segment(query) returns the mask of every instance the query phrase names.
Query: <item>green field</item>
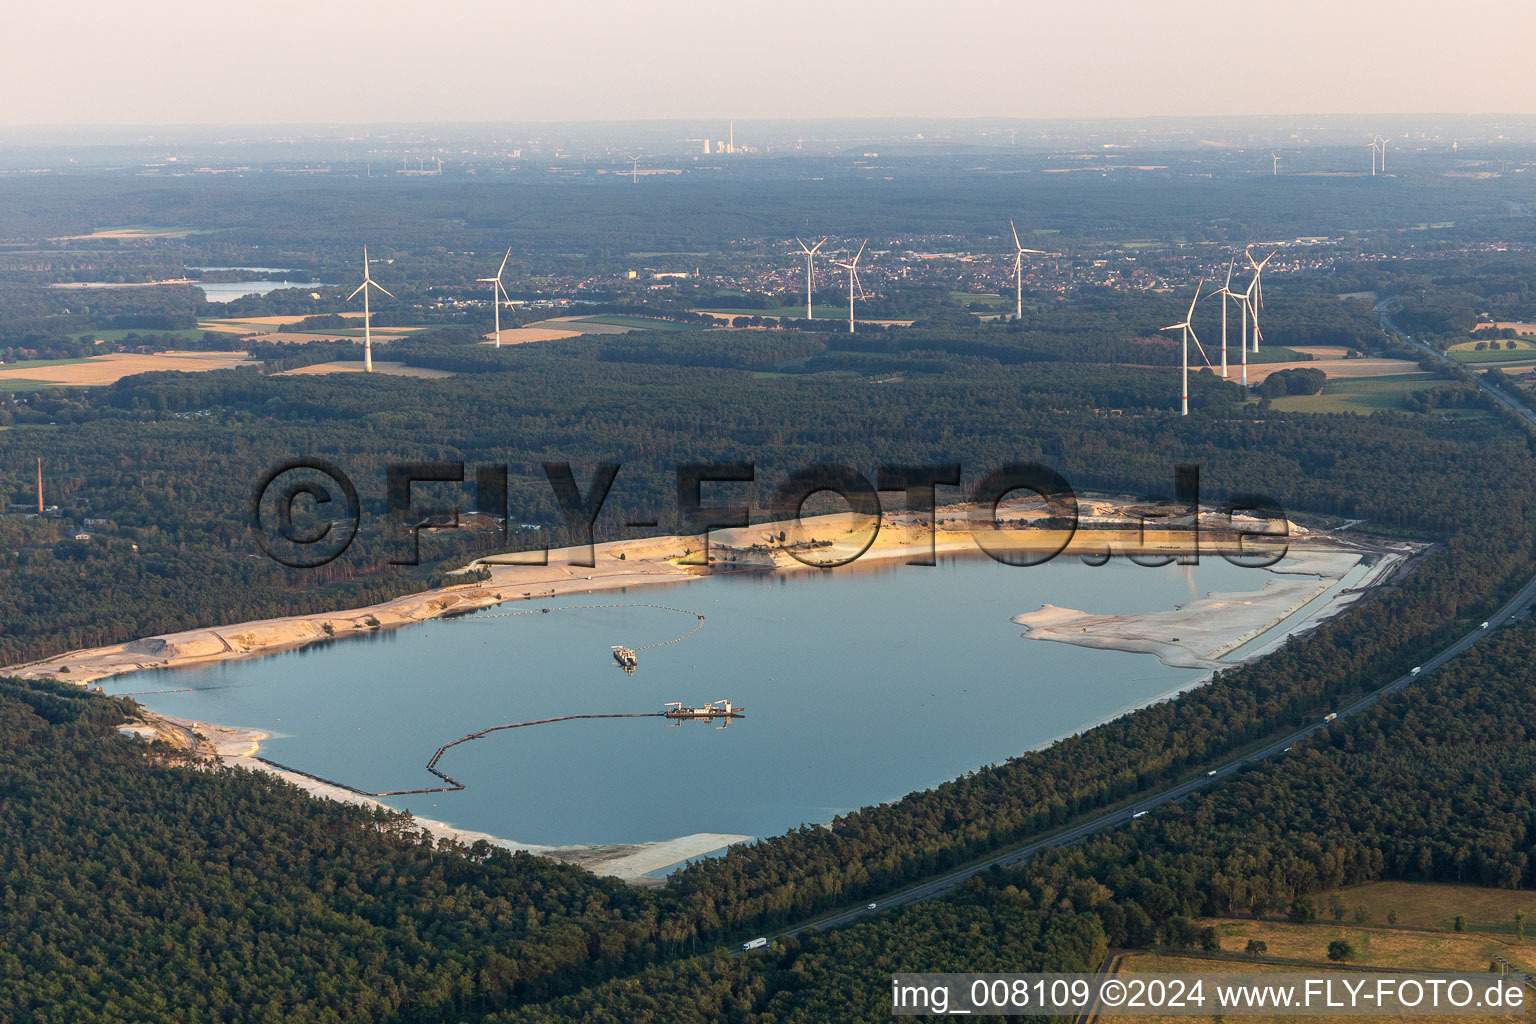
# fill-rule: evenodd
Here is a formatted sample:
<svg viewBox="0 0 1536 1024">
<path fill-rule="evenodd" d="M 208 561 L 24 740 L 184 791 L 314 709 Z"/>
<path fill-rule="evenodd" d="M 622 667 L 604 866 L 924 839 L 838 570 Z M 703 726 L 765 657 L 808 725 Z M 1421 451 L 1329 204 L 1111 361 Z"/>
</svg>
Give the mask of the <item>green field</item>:
<svg viewBox="0 0 1536 1024">
<path fill-rule="evenodd" d="M 1433 374 L 1417 373 L 1391 376 L 1331 379 L 1326 382 L 1320 395 L 1308 396 L 1289 396 L 1272 399 L 1272 407 L 1279 411 L 1320 413 L 1343 412 L 1367 414 L 1386 409 L 1403 409 L 1403 399 L 1411 392 L 1424 389 L 1430 381 L 1438 380 Z"/>
<path fill-rule="evenodd" d="M 163 331 L 139 328 L 141 329 L 118 329 L 102 330 L 87 332 L 92 339 L 97 339 L 116 342 L 122 341 L 130 334 L 134 334 L 140 337 L 153 336 L 158 339 L 169 336 L 179 339 L 193 340 L 200 339 L 204 332 L 200 329 L 189 329 L 170 331 Z"/>
<path fill-rule="evenodd" d="M 1476 350 L 1476 342 L 1460 343 L 1451 347 L 1448 352 L 1452 359 L 1465 363 L 1504 362 L 1509 361 L 1530 361 L 1536 358 L 1536 345 L 1526 341 L 1515 340 L 1516 348 L 1512 350 L 1504 347 L 1508 341 L 1495 342 L 1501 347 L 1497 349 Z"/>
<path fill-rule="evenodd" d="M 1307 355 L 1287 348 L 1276 346 L 1262 346 L 1258 354 L 1249 350 L 1248 359 L 1249 364 L 1258 364 L 1299 361 L 1303 364 L 1316 361 L 1308 359 Z M 1229 343 L 1228 356 L 1229 365 L 1242 362 L 1242 351 L 1234 344 Z M 1214 346 L 1206 342 L 1207 353 L 1219 358 L 1220 342 L 1218 333 Z"/>
<path fill-rule="evenodd" d="M 702 326 L 666 320 L 621 314 L 601 314 L 583 318 L 579 321 L 573 322 L 573 328 L 580 323 L 594 323 L 631 328 L 639 330 L 673 331 L 702 330 Z"/>
<path fill-rule="evenodd" d="M 1013 307 L 1015 301 L 1011 298 L 992 293 L 975 293 L 951 291 L 949 295 L 951 300 L 965 306 L 976 303 L 1000 310 Z"/>
<path fill-rule="evenodd" d="M 736 316 L 751 316 L 780 317 L 803 319 L 805 315 L 805 305 L 797 305 L 759 309 L 716 307 L 701 307 L 698 311 Z M 847 305 L 815 305 L 813 307 L 814 317 L 821 319 L 847 319 Z"/>
<path fill-rule="evenodd" d="M 24 379 L 0 379 L 0 393 L 31 392 L 61 386 L 54 382 Z"/>
</svg>

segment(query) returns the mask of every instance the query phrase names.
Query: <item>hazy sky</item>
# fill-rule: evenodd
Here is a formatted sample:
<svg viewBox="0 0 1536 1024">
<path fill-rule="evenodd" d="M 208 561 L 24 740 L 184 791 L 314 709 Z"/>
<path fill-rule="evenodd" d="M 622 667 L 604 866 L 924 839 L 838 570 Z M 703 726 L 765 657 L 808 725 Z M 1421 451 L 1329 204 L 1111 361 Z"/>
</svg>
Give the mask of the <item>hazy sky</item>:
<svg viewBox="0 0 1536 1024">
<path fill-rule="evenodd" d="M 14 4 L 7 12 L 7 44 L 0 68 L 0 124 L 98 124 L 449 121 L 916 116 L 1053 117 L 1401 112 L 1536 113 L 1536 80 L 1521 49 L 1536 35 L 1536 4 L 1528 0 L 1281 0 L 1269 4 L 1191 0 L 789 0 L 413 0 L 258 0 L 239 4 L 210 0 L 73 0 Z"/>
</svg>

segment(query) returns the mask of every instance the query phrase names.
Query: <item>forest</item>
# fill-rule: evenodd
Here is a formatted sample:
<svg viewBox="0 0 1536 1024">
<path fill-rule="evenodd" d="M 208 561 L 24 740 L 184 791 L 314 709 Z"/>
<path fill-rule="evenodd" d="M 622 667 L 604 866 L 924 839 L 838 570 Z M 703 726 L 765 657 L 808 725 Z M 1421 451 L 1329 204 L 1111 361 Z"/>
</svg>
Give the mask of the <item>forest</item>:
<svg viewBox="0 0 1536 1024">
<path fill-rule="evenodd" d="M 1014 869 L 985 872 L 954 894 L 743 958 L 722 955 L 731 944 L 900 887 L 1187 777 L 1384 684 L 1473 627 L 1536 572 L 1536 450 L 1529 435 L 1462 372 L 1414 385 L 1400 412 L 1295 414 L 1250 401 L 1204 368 L 1190 375 L 1191 416 L 1177 416 L 1179 343 L 1158 330 L 1188 308 L 1178 288 L 1034 293 L 1017 322 L 976 323 L 965 297 L 928 285 L 893 290 L 872 307 L 914 319 L 909 329 L 789 321 L 773 329 L 602 334 L 500 349 L 477 344 L 489 317 L 435 285 L 483 276 L 477 253 L 517 241 L 512 267 L 520 276 L 613 271 L 654 250 L 721 266 L 807 229 L 892 235 L 908 251 L 994 237 L 1010 215 L 1027 217 L 1061 249 L 1141 239 L 1136 262 L 1178 268 L 1187 246 L 1336 233 L 1348 258 L 1332 271 L 1268 283 L 1264 359 L 1320 344 L 1417 359 L 1381 331 L 1369 292 L 1388 302 L 1399 326 L 1440 341 L 1464 336 L 1482 317 L 1531 317 L 1528 253 L 1457 251 L 1492 233 L 1528 245 L 1536 223 L 1513 212 L 1511 183 L 1471 189 L 1437 180 L 1201 182 L 1037 176 L 1025 186 L 915 162 L 910 181 L 831 180 L 813 199 L 786 177 L 710 181 L 636 198 L 583 181 L 397 183 L 264 178 L 199 186 L 89 175 L 14 181 L 0 197 L 0 358 L 86 355 L 97 331 L 131 331 L 152 347 L 174 330 L 177 347 L 231 345 L 226 336 L 189 337 L 199 315 L 277 315 L 333 328 L 346 290 L 287 289 L 215 308 L 190 284 L 84 293 L 52 282 L 176 278 L 191 264 L 288 266 L 327 280 L 352 280 L 364 240 L 399 299 L 377 317 L 427 328 L 390 347 L 389 358 L 453 377 L 275 376 L 278 370 L 361 355 L 356 342 L 244 343 L 262 365 L 200 374 L 144 373 L 102 388 L 51 388 L 0 400 L 0 504 L 20 511 L 0 516 L 0 665 L 191 627 L 362 605 L 431 586 L 494 539 L 440 535 L 424 543 L 421 566 L 393 565 L 402 543 L 385 528 L 388 464 L 431 459 L 507 465 L 509 514 L 568 542 L 542 464 L 622 464 L 596 533 L 617 540 L 631 518 L 680 529 L 674 473 L 682 461 L 754 460 L 760 509 L 781 479 L 804 466 L 961 463 L 965 484 L 1009 461 L 1044 462 L 1081 489 L 1166 498 L 1177 465 L 1197 464 L 1207 503 L 1260 491 L 1298 518 L 1429 543 L 1408 574 L 1342 615 L 1191 692 L 938 786 L 693 864 L 659 890 L 631 888 L 545 859 L 432 841 L 402 815 L 318 801 L 268 776 L 201 765 L 117 730 L 135 708 L 65 685 L 0 680 L 0 1021 L 810 1021 L 883 1019 L 891 970 L 1092 970 L 1109 947 L 1183 946 L 1193 915 L 1275 915 L 1325 887 L 1391 877 L 1525 888 L 1536 883 L 1536 767 L 1523 721 L 1536 626 L 1501 628 L 1441 672 L 1179 806 Z M 318 454 L 354 478 L 364 509 L 359 541 L 322 569 L 290 570 L 262 556 L 246 520 L 252 482 L 281 461 Z M 688 291 L 645 293 L 637 287 L 587 292 L 591 311 L 653 312 L 698 327 Z M 185 237 L 78 244 L 59 237 L 121 223 L 183 225 Z M 1306 366 L 1271 377 L 1270 397 L 1315 392 L 1321 371 Z M 475 507 L 470 483 L 420 489 L 436 507 Z M 37 458 L 58 517 L 29 516 Z M 1214 303 L 1197 314 L 1207 343 L 1219 329 Z"/>
</svg>

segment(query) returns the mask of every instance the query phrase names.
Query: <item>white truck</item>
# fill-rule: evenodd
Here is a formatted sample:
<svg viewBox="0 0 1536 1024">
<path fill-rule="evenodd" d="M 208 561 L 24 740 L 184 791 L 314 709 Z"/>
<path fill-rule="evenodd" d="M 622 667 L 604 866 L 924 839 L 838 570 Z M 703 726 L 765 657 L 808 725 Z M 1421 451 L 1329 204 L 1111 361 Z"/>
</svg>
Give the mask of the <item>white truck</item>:
<svg viewBox="0 0 1536 1024">
<path fill-rule="evenodd" d="M 1421 666 L 1416 666 L 1411 669 L 1410 674 L 1412 676 L 1417 676 L 1421 671 Z"/>
<path fill-rule="evenodd" d="M 742 948 L 744 952 L 766 947 L 769 941 L 764 937 L 758 937 L 743 943 Z"/>
</svg>

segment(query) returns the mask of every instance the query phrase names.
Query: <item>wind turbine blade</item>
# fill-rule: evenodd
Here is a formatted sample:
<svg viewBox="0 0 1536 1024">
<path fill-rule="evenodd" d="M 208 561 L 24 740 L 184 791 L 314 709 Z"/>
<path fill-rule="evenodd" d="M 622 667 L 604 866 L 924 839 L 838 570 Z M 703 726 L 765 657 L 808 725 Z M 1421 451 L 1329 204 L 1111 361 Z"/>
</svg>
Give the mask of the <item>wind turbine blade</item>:
<svg viewBox="0 0 1536 1024">
<path fill-rule="evenodd" d="M 816 245 L 812 247 L 811 252 L 813 254 L 823 246 L 828 239 L 828 236 L 824 236 Z"/>
<path fill-rule="evenodd" d="M 1208 368 L 1214 369 L 1201 344 L 1192 326 L 1188 327 L 1191 339 L 1193 340 L 1202 359 Z"/>
<path fill-rule="evenodd" d="M 861 244 L 860 248 L 854 259 L 854 264 L 856 265 L 864 250 L 867 244 L 868 239 L 866 238 Z"/>
<path fill-rule="evenodd" d="M 1012 230 L 1016 248 L 1022 251 L 1022 247 L 1019 239 L 1014 221 L 1010 218 L 1010 227 Z"/>
<path fill-rule="evenodd" d="M 505 300 L 507 304 L 511 305 L 512 300 L 499 279 L 498 279 L 496 283 L 497 288 L 500 292 L 501 296 Z"/>
<path fill-rule="evenodd" d="M 364 290 L 369 282 L 365 280 L 356 290 L 348 296 L 346 301 L 350 302 L 358 294 Z"/>
<path fill-rule="evenodd" d="M 1231 279 L 1234 267 L 1235 267 L 1235 257 L 1229 261 L 1229 271 L 1227 276 L 1225 285 L 1223 287 L 1223 291 L 1227 291 L 1230 287 Z"/>
<path fill-rule="evenodd" d="M 376 282 L 369 281 L 368 283 L 386 295 L 392 298 L 395 298 L 395 296 Z"/>
<path fill-rule="evenodd" d="M 499 283 L 510 256 L 511 247 L 509 247 L 499 268 L 495 280 Z"/>
<path fill-rule="evenodd" d="M 1158 329 L 1162 331 L 1178 330 L 1188 326 L 1187 322 L 1183 323 L 1171 325 Z"/>
<path fill-rule="evenodd" d="M 1203 277 L 1197 285 L 1196 293 L 1190 304 L 1188 312 L 1186 316 L 1186 321 L 1192 321 L 1194 311 L 1200 295 L 1200 291 L 1203 284 Z"/>
<path fill-rule="evenodd" d="M 798 236 L 794 239 L 800 246 L 804 254 L 809 255 L 814 251 L 807 247 L 803 241 Z"/>
</svg>

